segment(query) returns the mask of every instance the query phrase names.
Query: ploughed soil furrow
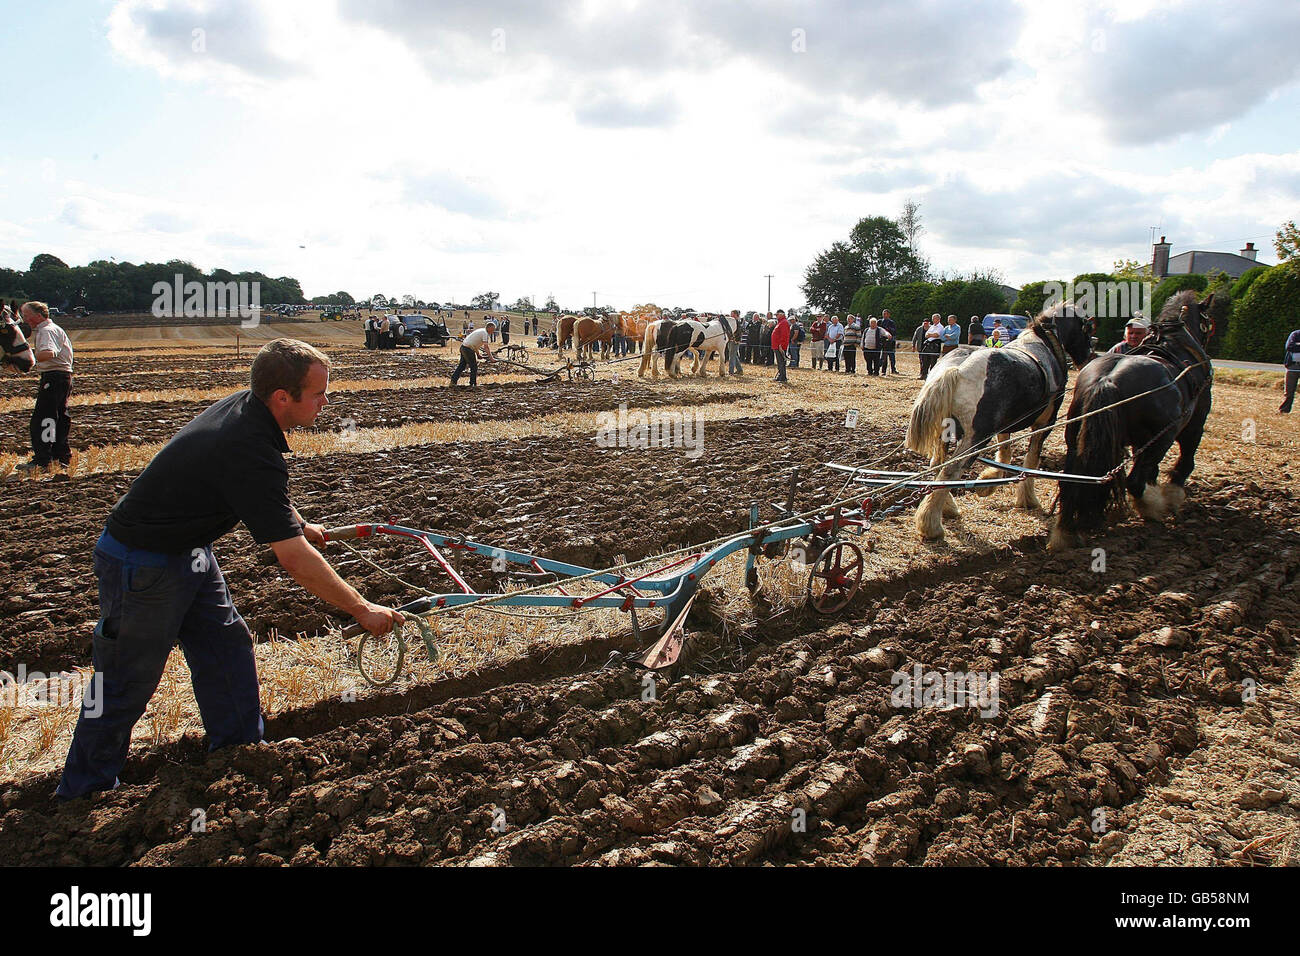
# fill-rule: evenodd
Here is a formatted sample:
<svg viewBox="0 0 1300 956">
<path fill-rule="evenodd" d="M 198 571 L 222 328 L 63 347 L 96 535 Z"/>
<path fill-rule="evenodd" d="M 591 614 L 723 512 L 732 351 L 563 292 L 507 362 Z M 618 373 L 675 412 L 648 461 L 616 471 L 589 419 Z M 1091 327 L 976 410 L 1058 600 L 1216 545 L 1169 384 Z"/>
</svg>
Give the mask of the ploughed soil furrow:
<svg viewBox="0 0 1300 956">
<path fill-rule="evenodd" d="M 217 352 L 201 357 L 170 355 L 129 357 L 99 357 L 93 352 L 78 352 L 74 359 L 74 394 L 101 392 L 226 387 L 233 389 L 247 387 L 250 364 L 257 350 L 246 349 L 238 359 L 231 348 L 228 355 Z M 332 362 L 332 380 L 391 380 L 395 382 L 430 376 L 449 376 L 458 361 L 458 345 L 454 342 L 447 348 L 430 347 L 418 350 L 368 351 L 360 347 L 324 347 Z M 0 376 L 0 399 L 34 394 L 35 376 Z M 536 349 L 528 342 L 528 366 L 551 370 L 563 363 L 552 349 Z M 480 377 L 489 380 L 498 372 L 513 374 L 524 370 L 505 365 L 489 366 L 480 359 Z M 628 362 L 615 366 L 625 378 L 636 376 L 637 362 Z M 573 357 L 570 349 L 565 358 Z"/>
<path fill-rule="evenodd" d="M 697 448 L 618 449 L 597 446 L 595 435 L 550 437 L 523 442 L 428 445 L 362 455 L 337 455 L 290 462 L 292 500 L 307 520 L 332 526 L 393 518 L 411 527 L 463 533 L 493 543 L 594 567 L 611 566 L 619 554 L 633 560 L 679 545 L 692 544 L 744 529 L 750 502 L 785 501 L 792 469 L 802 464 L 804 480 L 797 506 L 805 509 L 825 500 L 828 473 L 819 463 L 852 456 L 837 414 L 805 414 L 705 423 Z M 10 521 L 0 527 L 0 565 L 11 569 L 0 603 L 0 670 L 25 662 L 30 670 L 52 671 L 89 662 L 91 631 L 99 613 L 92 559 L 94 543 L 113 504 L 130 487 L 130 475 L 95 475 L 73 481 L 16 482 L 1 486 Z M 318 632 L 339 619 L 280 570 L 270 549 L 257 547 L 240 527 L 216 547 L 239 609 L 259 639 L 274 629 L 284 635 Z M 387 539 L 364 545 L 372 558 L 407 580 L 441 589 L 453 587 L 434 560 L 405 541 Z M 326 552 L 344 577 L 372 600 L 400 603 L 415 596 L 392 579 L 334 545 Z M 874 457 L 900 441 L 901 429 L 884 433 L 859 425 L 852 446 Z M 467 563 L 463 572 L 478 588 L 492 587 L 488 562 Z M 580 394 L 610 395 L 610 386 L 598 383 Z"/>
<path fill-rule="evenodd" d="M 334 392 L 313 430 L 335 432 L 352 428 L 396 428 L 407 424 L 527 419 L 560 411 L 585 412 L 616 410 L 623 401 L 635 408 L 734 401 L 748 397 L 744 392 L 702 392 L 689 386 L 652 386 L 634 382 L 592 382 L 572 387 L 561 402 L 553 385 L 526 382 L 482 383 L 478 389 L 442 387 Z M 164 443 L 212 402 L 155 402 L 100 404 L 71 407 L 73 447 L 127 443 Z M 0 452 L 20 454 L 29 450 L 28 425 L 31 412 L 26 410 L 0 414 Z"/>
<path fill-rule="evenodd" d="M 617 864 L 1086 863 L 1104 833 L 1124 828 L 1135 795 L 1165 779 L 1169 759 L 1199 747 L 1194 706 L 1240 707 L 1243 681 L 1279 682 L 1291 665 L 1300 615 L 1292 599 L 1300 566 L 1300 536 L 1261 495 L 1202 485 L 1180 522 L 1166 528 L 1129 522 L 1094 544 L 1106 551 L 1103 571 L 1090 549 L 1049 557 L 1038 551 L 997 556 L 982 573 L 912 576 L 861 599 L 833 624 L 806 616 L 776 618 L 761 627 L 762 640 L 733 671 L 710 671 L 699 659 L 674 680 L 659 677 L 650 693 L 641 673 L 619 665 L 552 677 L 540 666 L 532 681 L 474 690 L 427 704 L 428 687 L 411 690 L 410 712 L 363 710 L 347 724 L 283 717 L 270 744 L 203 755 L 194 741 L 129 763 L 121 790 L 57 810 L 48 804 L 54 776 L 37 777 L 0 796 L 0 863 L 68 864 Z M 926 683 L 905 694 L 901 675 L 997 675 L 997 694 L 939 700 Z M 191 832 L 194 809 L 204 810 L 207 832 Z"/>
</svg>

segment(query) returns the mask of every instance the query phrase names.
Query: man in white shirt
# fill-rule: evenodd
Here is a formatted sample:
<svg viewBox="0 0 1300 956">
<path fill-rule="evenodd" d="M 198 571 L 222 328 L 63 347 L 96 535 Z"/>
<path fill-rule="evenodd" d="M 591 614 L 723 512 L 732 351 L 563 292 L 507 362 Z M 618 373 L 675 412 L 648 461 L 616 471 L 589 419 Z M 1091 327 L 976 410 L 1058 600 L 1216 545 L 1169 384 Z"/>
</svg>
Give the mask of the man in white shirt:
<svg viewBox="0 0 1300 956">
<path fill-rule="evenodd" d="M 468 368 L 471 388 L 476 387 L 477 367 L 477 352 L 481 350 L 488 362 L 494 361 L 490 346 L 490 335 L 495 332 L 495 322 L 489 318 L 484 328 L 471 331 L 462 339 L 460 349 L 460 360 L 451 377 L 451 385 L 455 387 L 461 374 Z"/>
<path fill-rule="evenodd" d="M 20 472 L 46 470 L 55 460 L 66 466 L 70 464 L 70 450 L 68 442 L 71 420 L 67 409 L 72 384 L 73 350 L 65 331 L 50 320 L 48 306 L 44 302 L 31 301 L 20 308 L 20 318 L 33 329 L 29 339 L 35 358 L 33 369 L 40 377 L 35 407 L 30 422 L 30 434 L 33 456 L 31 461 L 18 466 Z"/>
<path fill-rule="evenodd" d="M 827 370 L 839 372 L 840 368 L 840 352 L 843 346 L 844 327 L 841 323 L 838 316 L 833 316 L 827 327 L 825 335 L 825 357 Z"/>
<path fill-rule="evenodd" d="M 931 316 L 925 330 L 920 352 L 921 377 L 925 379 L 939 358 L 942 345 L 942 327 L 940 314 L 936 313 Z"/>
</svg>

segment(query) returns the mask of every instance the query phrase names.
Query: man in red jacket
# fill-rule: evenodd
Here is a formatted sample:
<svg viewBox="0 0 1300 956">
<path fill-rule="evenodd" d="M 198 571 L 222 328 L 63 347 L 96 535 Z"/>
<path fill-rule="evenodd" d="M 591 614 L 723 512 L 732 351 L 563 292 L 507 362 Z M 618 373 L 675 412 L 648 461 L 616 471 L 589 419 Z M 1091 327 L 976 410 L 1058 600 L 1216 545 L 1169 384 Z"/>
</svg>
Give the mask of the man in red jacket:
<svg viewBox="0 0 1300 956">
<path fill-rule="evenodd" d="M 782 309 L 777 314 L 776 325 L 772 332 L 771 347 L 775 356 L 778 370 L 775 382 L 787 382 L 786 369 L 786 360 L 790 339 L 790 328 L 786 315 Z"/>
</svg>

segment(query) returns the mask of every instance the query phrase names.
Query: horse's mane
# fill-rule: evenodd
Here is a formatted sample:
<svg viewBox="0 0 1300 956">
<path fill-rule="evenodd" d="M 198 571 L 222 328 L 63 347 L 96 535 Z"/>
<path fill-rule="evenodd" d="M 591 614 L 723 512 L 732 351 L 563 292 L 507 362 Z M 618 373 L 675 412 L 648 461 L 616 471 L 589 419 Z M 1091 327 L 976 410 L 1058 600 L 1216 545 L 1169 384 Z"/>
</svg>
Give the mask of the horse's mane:
<svg viewBox="0 0 1300 956">
<path fill-rule="evenodd" d="M 1050 308 L 1043 309 L 1038 316 L 1029 320 L 1026 331 L 1032 330 L 1039 333 L 1044 326 L 1050 323 L 1054 324 L 1054 320 L 1064 315 L 1066 309 L 1074 309 L 1073 302 L 1060 302 Z"/>
<path fill-rule="evenodd" d="M 1180 291 L 1169 297 L 1164 304 L 1154 324 L 1158 326 L 1179 328 L 1184 325 L 1181 315 L 1182 307 L 1190 308 L 1198 303 L 1198 291 L 1188 289 Z"/>
</svg>

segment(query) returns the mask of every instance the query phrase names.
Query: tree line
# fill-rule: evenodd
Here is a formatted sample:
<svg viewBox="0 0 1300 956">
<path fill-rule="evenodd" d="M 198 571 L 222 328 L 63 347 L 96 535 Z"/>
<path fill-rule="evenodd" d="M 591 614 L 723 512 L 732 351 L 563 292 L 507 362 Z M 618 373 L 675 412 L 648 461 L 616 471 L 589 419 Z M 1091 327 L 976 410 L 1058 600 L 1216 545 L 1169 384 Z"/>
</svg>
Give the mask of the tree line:
<svg viewBox="0 0 1300 956">
<path fill-rule="evenodd" d="M 178 273 L 187 282 L 256 282 L 260 284 L 260 304 L 307 305 L 299 280 L 291 277 L 271 277 L 256 271 L 233 272 L 219 268 L 206 273 L 190 262 L 175 259 L 164 263 L 139 263 L 96 260 L 84 266 L 69 266 L 55 255 L 45 253 L 35 256 L 27 270 L 0 267 L 0 298 L 41 300 L 67 311 L 81 306 L 97 312 L 148 312 L 155 299 L 154 285 L 160 281 L 172 285 Z"/>
</svg>

